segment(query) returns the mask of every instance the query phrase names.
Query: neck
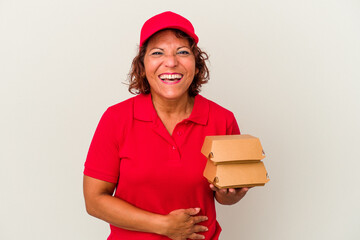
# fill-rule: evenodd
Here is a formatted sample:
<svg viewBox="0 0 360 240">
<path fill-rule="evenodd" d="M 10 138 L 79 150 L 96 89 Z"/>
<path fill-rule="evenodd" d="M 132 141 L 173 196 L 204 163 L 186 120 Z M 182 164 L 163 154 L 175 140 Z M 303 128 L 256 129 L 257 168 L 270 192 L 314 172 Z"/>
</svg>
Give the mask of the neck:
<svg viewBox="0 0 360 240">
<path fill-rule="evenodd" d="M 167 130 L 171 135 L 176 125 L 180 122 L 189 117 L 192 111 L 194 104 L 194 98 L 187 95 L 181 99 L 175 99 L 177 100 L 159 98 L 154 94 L 152 97 L 152 101 L 157 114 L 161 120 Z"/>
<path fill-rule="evenodd" d="M 186 117 L 190 116 L 193 106 L 194 102 L 194 98 L 189 96 L 190 95 L 186 95 L 180 99 L 167 99 L 161 98 L 155 95 L 152 95 L 152 101 L 155 109 L 159 116 L 162 115 L 162 116 L 175 117 L 179 116 L 182 117 Z"/>
</svg>

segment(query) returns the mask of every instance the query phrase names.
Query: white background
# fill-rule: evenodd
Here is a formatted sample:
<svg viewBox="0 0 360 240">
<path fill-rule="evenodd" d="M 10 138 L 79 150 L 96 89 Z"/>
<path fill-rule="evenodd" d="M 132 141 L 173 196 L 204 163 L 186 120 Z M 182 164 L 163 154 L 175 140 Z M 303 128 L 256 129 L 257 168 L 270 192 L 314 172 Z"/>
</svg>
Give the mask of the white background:
<svg viewBox="0 0 360 240">
<path fill-rule="evenodd" d="M 0 197 L 0 239 L 70 240 L 74 239 L 106 239 L 109 229 L 107 224 L 86 214 L 82 193 L 82 177 L 83 165 L 92 136 L 100 117 L 107 107 L 130 97 L 125 84 L 131 62 L 137 51 L 140 28 L 145 20 L 158 13 L 169 10 L 179 13 L 191 20 L 200 39 L 199 46 L 210 54 L 211 81 L 203 87 L 202 95 L 233 111 L 242 131 L 259 137 L 268 156 L 263 160 L 272 180 L 265 186 L 252 189 L 241 202 L 233 206 L 218 206 L 218 219 L 223 228 L 222 239 L 271 240 L 336 239 L 360 239 L 359 144 L 360 126 L 360 2 L 356 0 L 293 0 L 173 1 L 67 0 L 55 1 L 41 0 L 23 1 L 0 0 Z"/>
</svg>

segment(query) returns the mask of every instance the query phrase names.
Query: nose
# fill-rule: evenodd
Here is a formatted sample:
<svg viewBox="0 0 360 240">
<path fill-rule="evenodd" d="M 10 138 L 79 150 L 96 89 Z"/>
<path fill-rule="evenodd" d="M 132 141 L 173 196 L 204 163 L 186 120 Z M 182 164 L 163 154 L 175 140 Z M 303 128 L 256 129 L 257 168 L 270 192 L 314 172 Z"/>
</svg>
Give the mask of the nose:
<svg viewBox="0 0 360 240">
<path fill-rule="evenodd" d="M 178 63 L 177 60 L 177 56 L 172 54 L 169 54 L 165 56 L 165 66 L 168 67 L 176 67 Z"/>
</svg>

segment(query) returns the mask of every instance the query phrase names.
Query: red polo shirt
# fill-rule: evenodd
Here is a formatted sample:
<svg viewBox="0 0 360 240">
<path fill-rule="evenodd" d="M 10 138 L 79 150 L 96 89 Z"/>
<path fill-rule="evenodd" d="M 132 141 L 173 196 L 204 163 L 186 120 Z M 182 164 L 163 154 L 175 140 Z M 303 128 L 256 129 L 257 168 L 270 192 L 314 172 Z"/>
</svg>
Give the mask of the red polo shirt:
<svg viewBox="0 0 360 240">
<path fill-rule="evenodd" d="M 209 231 L 203 233 L 207 239 L 217 240 L 221 230 L 216 220 L 216 216 L 213 191 L 209 187 L 209 183 L 203 176 L 203 171 L 207 160 L 200 152 L 205 136 L 210 135 L 240 134 L 239 129 L 233 114 L 229 111 L 199 95 L 195 97 L 194 106 L 190 117 L 177 124 L 171 136 L 159 118 L 153 106 L 150 94 L 146 95 L 141 94 L 108 108 L 100 120 L 92 141 L 85 164 L 84 174 L 91 177 L 118 184 L 114 195 L 140 208 L 151 212 L 165 215 L 174 210 L 201 207 L 200 215 L 206 215 L 209 219 L 201 224 L 208 226 Z M 111 225 L 111 233 L 108 239 L 113 240 L 133 240 L 170 239 L 161 235 L 124 230 Z"/>
</svg>

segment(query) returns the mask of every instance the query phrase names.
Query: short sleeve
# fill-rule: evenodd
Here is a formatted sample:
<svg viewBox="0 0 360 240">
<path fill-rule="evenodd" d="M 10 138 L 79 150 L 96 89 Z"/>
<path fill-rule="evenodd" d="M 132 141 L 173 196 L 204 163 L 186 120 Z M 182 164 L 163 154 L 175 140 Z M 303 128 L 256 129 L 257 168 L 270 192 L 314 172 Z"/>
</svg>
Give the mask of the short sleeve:
<svg viewBox="0 0 360 240">
<path fill-rule="evenodd" d="M 119 151 L 119 145 L 116 136 L 117 129 L 117 125 L 115 119 L 114 113 L 111 109 L 107 109 L 103 115 L 97 127 L 94 135 L 90 145 L 85 164 L 84 173 L 85 175 L 101 180 L 114 183 L 118 182 L 120 162 Z"/>
<path fill-rule="evenodd" d="M 228 122 L 227 131 L 226 129 L 227 133 L 225 134 L 230 135 L 235 135 L 240 134 L 239 126 L 238 125 L 233 113 L 231 113 L 230 120 Z"/>
</svg>

